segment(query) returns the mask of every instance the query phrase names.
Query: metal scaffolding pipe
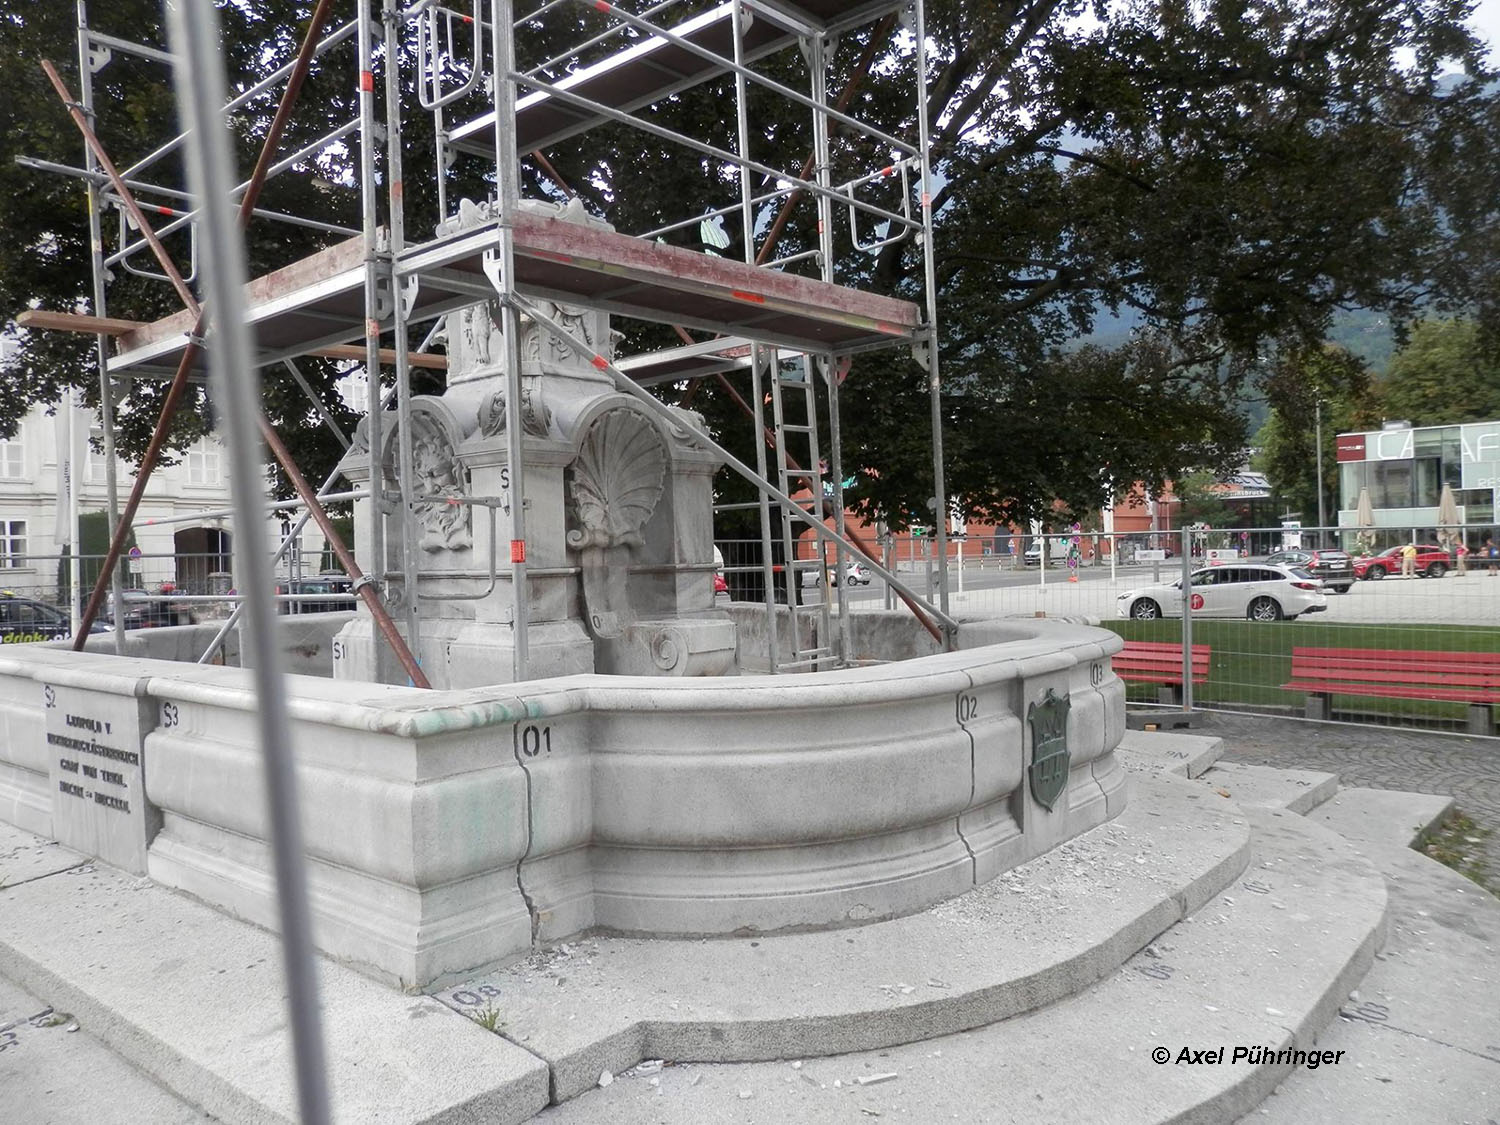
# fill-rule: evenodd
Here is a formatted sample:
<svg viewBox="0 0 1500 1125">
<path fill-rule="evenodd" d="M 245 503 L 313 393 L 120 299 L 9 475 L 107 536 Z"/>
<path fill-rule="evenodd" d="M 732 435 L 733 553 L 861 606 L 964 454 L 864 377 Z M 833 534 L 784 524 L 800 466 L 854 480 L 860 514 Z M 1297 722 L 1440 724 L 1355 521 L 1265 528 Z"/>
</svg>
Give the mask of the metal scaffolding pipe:
<svg viewBox="0 0 1500 1125">
<path fill-rule="evenodd" d="M 215 108 L 224 100 L 216 15 L 210 2 L 186 2 L 168 8 L 173 41 L 179 49 L 178 103 L 194 140 L 187 148 L 189 176 L 203 208 L 208 246 L 207 291 L 220 314 L 219 332 L 225 344 L 213 354 L 209 371 L 225 409 L 235 506 L 235 532 L 249 593 L 247 641 L 255 689 L 267 801 L 300 1118 L 304 1125 L 326 1125 L 331 1117 L 296 776 L 286 695 L 275 638 L 275 617 L 270 595 L 271 573 L 265 550 L 261 460 L 248 420 L 260 417 L 258 375 L 249 362 L 251 350 L 244 318 L 245 261 L 243 236 L 232 215 L 227 190 L 231 179 L 229 139 Z"/>
</svg>

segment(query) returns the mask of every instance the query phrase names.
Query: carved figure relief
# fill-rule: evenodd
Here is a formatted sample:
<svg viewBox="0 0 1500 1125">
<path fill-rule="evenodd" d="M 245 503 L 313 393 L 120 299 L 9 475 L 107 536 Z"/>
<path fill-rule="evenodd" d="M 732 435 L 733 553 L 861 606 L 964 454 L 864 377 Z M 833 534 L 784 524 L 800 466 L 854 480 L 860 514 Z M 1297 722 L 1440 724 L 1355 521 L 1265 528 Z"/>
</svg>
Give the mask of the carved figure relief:
<svg viewBox="0 0 1500 1125">
<path fill-rule="evenodd" d="M 420 546 L 423 551 L 462 550 L 472 546 L 470 505 L 460 502 L 468 493 L 466 471 L 458 459 L 452 441 L 437 420 L 427 413 L 414 411 L 411 416 L 413 464 L 413 513 L 421 528 Z"/>
</svg>

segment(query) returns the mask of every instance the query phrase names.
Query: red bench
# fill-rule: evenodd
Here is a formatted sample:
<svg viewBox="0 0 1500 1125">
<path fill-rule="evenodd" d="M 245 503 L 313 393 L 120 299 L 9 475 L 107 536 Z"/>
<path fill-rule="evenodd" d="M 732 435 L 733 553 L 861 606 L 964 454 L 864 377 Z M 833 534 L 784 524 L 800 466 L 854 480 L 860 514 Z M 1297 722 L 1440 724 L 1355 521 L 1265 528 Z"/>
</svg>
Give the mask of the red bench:
<svg viewBox="0 0 1500 1125">
<path fill-rule="evenodd" d="M 1112 667 L 1116 675 L 1124 681 L 1162 684 L 1159 701 L 1166 704 L 1180 704 L 1183 666 L 1182 648 L 1181 643 L 1126 641 L 1123 650 L 1112 657 Z M 1191 682 L 1196 685 L 1207 681 L 1210 667 L 1211 645 L 1191 645 Z"/>
<path fill-rule="evenodd" d="M 1496 732 L 1492 707 L 1500 701 L 1500 653 L 1293 647 L 1291 682 L 1281 685 L 1286 690 L 1307 692 L 1306 717 L 1325 720 L 1331 716 L 1331 697 L 1335 694 L 1469 703 L 1468 729 L 1472 733 L 1490 735 Z"/>
</svg>

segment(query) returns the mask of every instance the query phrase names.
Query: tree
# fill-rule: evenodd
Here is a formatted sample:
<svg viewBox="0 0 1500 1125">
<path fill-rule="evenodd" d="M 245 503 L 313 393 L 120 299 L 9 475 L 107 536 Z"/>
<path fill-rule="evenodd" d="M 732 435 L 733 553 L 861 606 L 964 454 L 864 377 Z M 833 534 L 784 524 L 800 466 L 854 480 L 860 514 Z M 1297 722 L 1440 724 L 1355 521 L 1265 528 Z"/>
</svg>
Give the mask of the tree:
<svg viewBox="0 0 1500 1125">
<path fill-rule="evenodd" d="M 1478 323 L 1464 319 L 1431 319 L 1418 323 L 1390 362 L 1386 375 L 1375 388 L 1385 418 L 1407 420 L 1415 426 L 1440 425 L 1500 419 L 1500 356 L 1485 348 Z"/>
<path fill-rule="evenodd" d="M 1336 310 L 1363 306 L 1402 322 L 1420 308 L 1495 308 L 1493 258 L 1469 251 L 1495 247 L 1497 103 L 1460 0 L 1137 0 L 1126 5 L 1067 0 L 930 1 L 927 26 L 934 60 L 928 88 L 938 180 L 934 202 L 948 487 L 973 515 L 1007 520 L 1100 506 L 1112 486 L 1236 463 L 1246 440 L 1241 402 L 1268 378 L 1261 353 L 1316 348 Z M 43 48 L 69 59 L 68 15 L 1 0 L 0 72 L 17 96 L 0 132 L 0 186 L 9 199 L 47 190 L 47 200 L 0 219 L 0 317 L 35 299 L 59 308 L 87 298 L 80 232 L 56 220 L 76 206 L 77 187 L 51 186 L 8 160 L 19 149 L 76 163 L 77 140 L 28 71 Z M 706 208 L 735 203 L 739 185 L 719 166 L 620 124 L 564 141 L 524 171 L 528 192 L 559 196 L 563 184 L 626 233 L 683 219 L 684 201 Z M 898 527 L 932 518 L 926 373 L 893 352 L 859 356 L 844 389 L 845 472 L 859 475 L 856 505 Z M 911 43 L 885 26 L 842 36 L 832 54 L 830 88 L 843 90 L 872 50 L 877 63 L 850 105 L 854 115 L 914 141 Z M 294 19 L 311 5 L 293 0 L 223 2 L 232 82 L 290 55 Z M 82 344 L 32 340 L 0 379 L 0 424 L 63 383 L 88 379 Z M 652 121 L 729 146 L 735 126 L 728 78 L 682 93 L 650 110 Z M 810 140 L 800 109 L 761 91 L 752 100 L 753 156 L 774 167 L 800 168 Z M 868 255 L 840 255 L 840 280 L 918 299 L 924 265 L 910 238 Z M 350 191 L 319 192 L 314 181 L 340 183 L 349 158 L 335 153 L 278 182 L 278 205 L 354 224 Z M 348 58 L 336 51 L 317 68 L 296 138 L 314 137 L 349 110 Z M 125 70 L 107 115 L 143 140 L 171 118 L 160 89 L 137 89 Z M 734 452 L 749 460 L 756 437 L 720 388 L 704 384 L 691 401 Z M 430 208 L 429 122 L 412 111 L 405 180 L 413 215 Z M 840 129 L 832 142 L 834 183 L 888 162 L 883 145 Z M 1104 312 L 1127 312 L 1140 326 L 1135 340 L 1111 352 L 1075 348 Z M 532 21 L 520 29 L 522 48 L 540 53 L 606 18 L 582 5 L 566 9 L 569 27 L 546 40 Z M 308 251 L 309 240 L 278 227 L 251 251 L 259 269 Z M 816 247 L 814 208 L 804 202 L 787 227 L 782 254 Z M 485 195 L 487 170 L 470 157 L 454 168 L 453 194 Z M 132 390 L 126 441 L 136 443 L 150 423 L 150 384 Z M 791 49 L 757 65 L 796 86 L 807 78 L 803 56 Z M 307 456 L 326 446 L 287 392 L 279 423 L 306 436 Z M 678 342 L 666 327 L 621 323 L 631 349 Z M 125 34 L 155 27 L 149 3 L 118 4 Z M 894 205 L 901 186 L 896 177 L 870 187 L 872 198 Z M 143 290 L 130 315 L 155 315 L 167 301 Z M 242 117 L 246 154 L 268 107 Z M 9 277 L 9 265 L 41 248 L 52 256 Z M 699 246 L 694 229 L 667 237 Z"/>
<path fill-rule="evenodd" d="M 1278 502 L 1298 514 L 1304 525 L 1318 524 L 1317 435 L 1321 427 L 1322 447 L 1322 493 L 1325 498 L 1339 496 L 1336 434 L 1371 425 L 1378 408 L 1372 395 L 1370 373 L 1358 357 L 1341 347 L 1325 346 L 1319 348 L 1290 350 L 1274 359 L 1264 383 L 1270 407 L 1268 419 L 1254 437 L 1254 467 L 1265 473 Z M 1334 514 L 1325 508 L 1324 516 L 1330 520 Z"/>
</svg>

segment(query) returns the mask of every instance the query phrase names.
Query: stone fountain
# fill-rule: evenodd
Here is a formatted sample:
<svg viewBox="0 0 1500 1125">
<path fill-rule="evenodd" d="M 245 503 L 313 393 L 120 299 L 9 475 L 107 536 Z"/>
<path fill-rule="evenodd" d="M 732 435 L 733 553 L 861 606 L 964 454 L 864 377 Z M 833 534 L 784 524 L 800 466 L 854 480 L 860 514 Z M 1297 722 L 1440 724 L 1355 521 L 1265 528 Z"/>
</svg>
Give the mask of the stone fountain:
<svg viewBox="0 0 1500 1125">
<path fill-rule="evenodd" d="M 735 627 L 727 615 L 713 607 L 712 480 L 722 461 L 694 440 L 689 426 L 666 424 L 614 387 L 608 375 L 525 316 L 520 339 L 526 528 L 529 669 L 533 679 L 587 672 L 666 676 L 721 675 L 735 670 Z M 390 601 L 399 606 L 416 597 L 419 623 L 415 654 L 435 688 L 461 688 L 512 680 L 516 597 L 509 566 L 512 491 L 507 460 L 505 355 L 498 300 L 448 313 L 441 332 L 449 362 L 447 390 L 440 396 L 415 396 L 410 406 L 417 585 L 409 591 L 399 576 L 401 512 L 378 514 L 372 499 L 355 505 L 356 549 L 360 559 L 373 559 L 373 520 L 383 518 Z M 339 636 L 335 678 L 404 684 L 405 675 L 364 614 Z M 607 313 L 546 301 L 545 313 L 598 355 L 611 356 L 614 340 Z M 393 413 L 381 436 L 384 489 L 396 489 L 400 428 Z M 370 484 L 368 440 L 364 429 L 339 468 L 360 489 Z M 487 206 L 467 203 L 437 233 L 455 236 L 491 220 Z M 605 226 L 574 204 L 558 209 L 567 221 Z M 695 414 L 674 410 L 685 422 L 702 423 Z"/>
</svg>

